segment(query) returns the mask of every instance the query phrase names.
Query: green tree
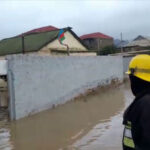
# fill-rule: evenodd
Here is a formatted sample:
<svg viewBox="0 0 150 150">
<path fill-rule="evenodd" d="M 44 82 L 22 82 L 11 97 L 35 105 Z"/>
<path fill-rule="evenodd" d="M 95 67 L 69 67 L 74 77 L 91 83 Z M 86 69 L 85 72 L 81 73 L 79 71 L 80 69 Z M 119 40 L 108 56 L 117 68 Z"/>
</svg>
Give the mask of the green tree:
<svg viewBox="0 0 150 150">
<path fill-rule="evenodd" d="M 114 45 L 110 46 L 107 46 L 103 48 L 99 51 L 98 50 L 98 55 L 106 55 L 110 54 L 117 53 L 120 51 L 118 50 L 117 49 Z"/>
</svg>

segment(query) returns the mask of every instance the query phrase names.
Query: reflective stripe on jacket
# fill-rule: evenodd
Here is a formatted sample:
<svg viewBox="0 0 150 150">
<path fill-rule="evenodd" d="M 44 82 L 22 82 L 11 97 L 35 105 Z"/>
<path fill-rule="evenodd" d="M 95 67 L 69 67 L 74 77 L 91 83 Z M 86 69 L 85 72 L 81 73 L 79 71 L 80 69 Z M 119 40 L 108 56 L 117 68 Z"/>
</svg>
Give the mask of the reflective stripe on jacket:
<svg viewBox="0 0 150 150">
<path fill-rule="evenodd" d="M 131 128 L 132 128 L 130 120 L 129 122 L 128 120 L 126 125 L 125 125 L 123 137 L 123 145 L 124 147 L 128 147 L 134 149 L 135 147 L 135 145 L 132 137 Z"/>
</svg>

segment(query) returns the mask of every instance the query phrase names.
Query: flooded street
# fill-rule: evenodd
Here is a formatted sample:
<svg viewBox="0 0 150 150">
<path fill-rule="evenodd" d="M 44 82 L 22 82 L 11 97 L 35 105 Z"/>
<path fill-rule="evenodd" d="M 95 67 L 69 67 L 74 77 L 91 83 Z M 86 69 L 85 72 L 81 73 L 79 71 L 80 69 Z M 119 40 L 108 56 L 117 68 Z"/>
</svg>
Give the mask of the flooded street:
<svg viewBox="0 0 150 150">
<path fill-rule="evenodd" d="M 50 110 L 45 111 L 36 115 L 32 116 L 9 123 L 6 119 L 1 121 L 0 122 L 0 150 L 121 150 L 122 130 L 123 130 L 122 121 L 122 114 L 125 108 L 130 102 L 133 98 L 129 88 L 129 84 L 125 84 L 118 87 L 113 88 L 109 89 L 101 89 L 100 91 L 82 98 L 66 103 L 66 104 Z"/>
</svg>

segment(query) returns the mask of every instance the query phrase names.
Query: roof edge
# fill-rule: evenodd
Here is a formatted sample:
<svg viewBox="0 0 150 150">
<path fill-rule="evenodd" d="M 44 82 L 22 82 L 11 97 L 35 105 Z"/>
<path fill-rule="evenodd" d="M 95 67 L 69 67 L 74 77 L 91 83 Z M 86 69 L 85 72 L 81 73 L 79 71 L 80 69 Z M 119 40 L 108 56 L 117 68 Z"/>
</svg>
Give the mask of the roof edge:
<svg viewBox="0 0 150 150">
<path fill-rule="evenodd" d="M 102 39 L 113 39 L 114 38 L 108 35 L 99 32 L 94 32 L 94 33 L 84 34 L 84 35 L 80 36 L 80 39 L 84 40 L 84 39 L 90 39 L 90 38 L 98 38 L 99 35 L 104 36 L 104 37 L 99 37 L 99 38 L 102 38 Z M 88 37 L 88 36 L 90 36 Z M 99 34 L 99 35 L 98 34 Z M 96 37 L 97 36 L 97 37 Z M 106 37 L 105 36 L 106 36 Z"/>
</svg>

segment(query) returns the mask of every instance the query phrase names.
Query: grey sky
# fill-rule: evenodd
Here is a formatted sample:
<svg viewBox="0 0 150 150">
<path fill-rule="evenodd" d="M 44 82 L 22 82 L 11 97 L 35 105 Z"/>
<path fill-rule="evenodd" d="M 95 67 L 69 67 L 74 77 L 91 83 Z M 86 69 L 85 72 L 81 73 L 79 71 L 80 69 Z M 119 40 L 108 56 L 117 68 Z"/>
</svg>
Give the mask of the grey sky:
<svg viewBox="0 0 150 150">
<path fill-rule="evenodd" d="M 119 38 L 121 32 L 123 32 L 124 39 L 131 39 L 140 34 L 146 36 L 150 36 L 150 0 L 31 0 L 0 0 L 0 39 L 1 39 L 13 36 L 35 28 L 43 26 L 52 25 L 58 27 L 58 28 L 70 26 L 73 27 L 73 31 L 75 31 L 79 36 L 83 34 L 95 32 L 101 32 L 109 35 L 115 38 Z"/>
</svg>

